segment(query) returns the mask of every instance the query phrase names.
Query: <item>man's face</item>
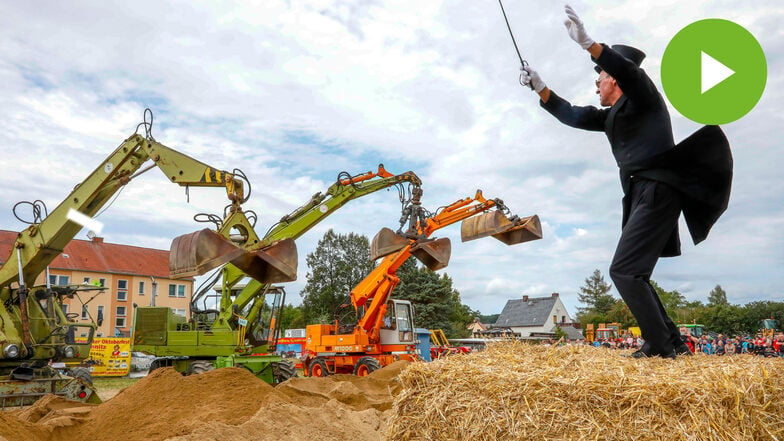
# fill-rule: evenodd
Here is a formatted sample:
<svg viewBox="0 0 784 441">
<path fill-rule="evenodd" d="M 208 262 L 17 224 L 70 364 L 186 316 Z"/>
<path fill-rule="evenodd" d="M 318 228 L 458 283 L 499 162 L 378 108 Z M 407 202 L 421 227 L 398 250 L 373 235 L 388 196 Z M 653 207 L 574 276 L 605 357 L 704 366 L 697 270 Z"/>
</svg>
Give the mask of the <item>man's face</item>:
<svg viewBox="0 0 784 441">
<path fill-rule="evenodd" d="M 596 93 L 599 95 L 600 103 L 603 106 L 610 106 L 614 103 L 610 99 L 610 95 L 613 90 L 615 82 L 613 78 L 609 76 L 608 72 L 602 71 L 599 76 L 595 82 L 597 89 Z"/>
</svg>

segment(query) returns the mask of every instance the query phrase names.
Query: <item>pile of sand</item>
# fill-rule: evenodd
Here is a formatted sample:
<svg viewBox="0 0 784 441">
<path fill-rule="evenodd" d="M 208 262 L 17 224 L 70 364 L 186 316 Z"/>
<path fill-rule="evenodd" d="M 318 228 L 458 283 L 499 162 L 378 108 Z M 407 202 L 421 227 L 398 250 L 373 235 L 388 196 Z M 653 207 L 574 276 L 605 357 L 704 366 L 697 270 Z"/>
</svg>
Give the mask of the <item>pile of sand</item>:
<svg viewBox="0 0 784 441">
<path fill-rule="evenodd" d="M 545 347 L 516 343 L 498 343 L 481 353 L 440 359 L 434 363 L 414 363 L 399 376 L 403 389 L 396 397 L 386 436 L 387 440 L 641 440 L 717 440 L 784 440 L 784 360 L 750 356 L 694 356 L 668 360 L 657 358 L 639 360 L 620 356 L 620 351 L 584 346 Z"/>
<path fill-rule="evenodd" d="M 409 363 L 399 361 L 364 378 L 347 375 L 339 375 L 322 378 L 295 378 L 274 388 L 241 368 L 217 369 L 198 375 L 184 377 L 170 368 L 159 369 L 99 406 L 69 402 L 56 396 L 46 396 L 27 409 L 0 413 L 0 439 L 34 441 L 88 439 L 92 441 L 139 440 L 251 440 L 298 440 L 302 439 L 376 441 L 381 439 L 392 406 L 393 394 L 399 391 L 398 374 Z"/>
</svg>

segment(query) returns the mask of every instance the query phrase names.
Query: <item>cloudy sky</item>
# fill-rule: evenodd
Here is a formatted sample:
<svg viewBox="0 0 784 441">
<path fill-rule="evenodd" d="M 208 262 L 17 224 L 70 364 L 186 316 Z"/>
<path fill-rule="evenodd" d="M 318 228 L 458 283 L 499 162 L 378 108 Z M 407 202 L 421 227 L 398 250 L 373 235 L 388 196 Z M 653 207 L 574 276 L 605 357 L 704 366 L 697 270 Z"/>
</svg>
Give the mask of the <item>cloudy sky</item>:
<svg viewBox="0 0 784 441">
<path fill-rule="evenodd" d="M 579 286 L 597 268 L 605 275 L 620 231 L 620 185 L 605 134 L 576 131 L 560 124 L 539 107 L 537 96 L 517 83 L 519 64 L 496 0 L 408 1 L 355 0 L 294 2 L 265 0 L 253 2 L 134 1 L 5 2 L 0 22 L 0 111 L 6 126 L 0 133 L 1 160 L 0 229 L 19 231 L 27 226 L 13 218 L 12 207 L 19 201 L 44 200 L 50 211 L 137 127 L 147 106 L 155 115 L 154 137 L 160 142 L 218 168 L 244 170 L 254 187 L 247 208 L 259 213 L 259 233 L 314 194 L 327 188 L 342 170 L 354 174 L 375 169 L 380 162 L 394 173 L 413 170 L 424 180 L 424 205 L 432 210 L 482 189 L 487 197 L 501 197 L 516 214 L 541 216 L 545 239 L 512 247 L 491 239 L 461 243 L 457 225 L 438 232 L 454 242 L 451 263 L 446 270 L 467 305 L 486 314 L 499 313 L 508 299 L 559 292 L 572 315 L 577 310 Z M 660 86 L 660 60 L 668 41 L 685 25 L 704 18 L 724 18 L 742 25 L 755 35 L 766 54 L 769 74 L 765 92 L 755 109 L 740 120 L 723 127 L 733 147 L 735 175 L 731 204 L 706 241 L 695 248 L 683 233 L 684 256 L 660 261 L 653 278 L 666 289 L 677 289 L 690 300 L 705 300 L 713 286 L 720 283 L 733 303 L 781 299 L 784 285 L 783 130 L 784 6 L 780 0 L 738 1 L 573 1 L 591 37 L 600 42 L 633 44 L 649 54 L 642 66 Z M 101 217 L 105 241 L 167 249 L 173 237 L 204 227 L 191 219 L 198 212 L 222 213 L 225 202 L 221 189 L 191 189 L 189 202 L 184 191 L 153 169 L 127 186 Z M 505 7 L 523 55 L 555 92 L 577 104 L 598 104 L 593 82 L 596 77 L 587 53 L 570 40 L 563 26 L 563 3 L 506 0 Z M 400 206 L 395 191 L 383 191 L 350 203 L 299 240 L 299 280 L 288 285 L 289 301 L 298 305 L 307 270 L 304 259 L 327 229 L 373 236 L 382 226 L 397 227 Z M 671 110 L 676 141 L 701 127 Z"/>
</svg>

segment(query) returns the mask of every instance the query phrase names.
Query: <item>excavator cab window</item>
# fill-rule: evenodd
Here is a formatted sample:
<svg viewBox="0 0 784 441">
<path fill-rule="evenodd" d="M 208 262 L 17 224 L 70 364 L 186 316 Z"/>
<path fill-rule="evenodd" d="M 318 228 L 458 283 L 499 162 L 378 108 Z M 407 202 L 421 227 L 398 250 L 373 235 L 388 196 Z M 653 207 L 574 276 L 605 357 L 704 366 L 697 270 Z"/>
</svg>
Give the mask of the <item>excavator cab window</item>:
<svg viewBox="0 0 784 441">
<path fill-rule="evenodd" d="M 383 319 L 381 329 L 395 330 L 397 323 L 395 319 L 395 304 L 390 300 L 387 304 L 387 309 Z"/>
<path fill-rule="evenodd" d="M 413 332 L 411 316 L 411 304 L 401 303 L 396 305 L 396 319 L 400 342 L 404 342 L 413 341 Z"/>
</svg>

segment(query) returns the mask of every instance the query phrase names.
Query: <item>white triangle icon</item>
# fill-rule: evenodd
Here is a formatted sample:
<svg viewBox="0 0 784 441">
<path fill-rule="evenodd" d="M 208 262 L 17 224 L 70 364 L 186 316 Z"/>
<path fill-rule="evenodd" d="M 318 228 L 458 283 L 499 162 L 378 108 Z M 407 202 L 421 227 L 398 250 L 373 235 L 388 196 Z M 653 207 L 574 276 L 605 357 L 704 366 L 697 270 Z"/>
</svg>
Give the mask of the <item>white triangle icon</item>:
<svg viewBox="0 0 784 441">
<path fill-rule="evenodd" d="M 729 68 L 701 50 L 701 95 L 734 74 L 736 72 Z"/>
</svg>

